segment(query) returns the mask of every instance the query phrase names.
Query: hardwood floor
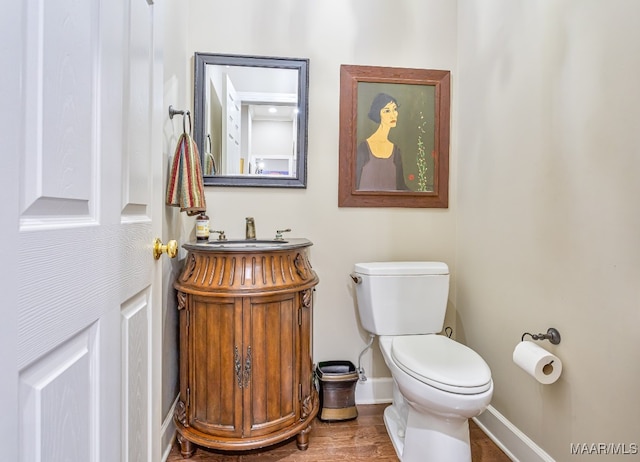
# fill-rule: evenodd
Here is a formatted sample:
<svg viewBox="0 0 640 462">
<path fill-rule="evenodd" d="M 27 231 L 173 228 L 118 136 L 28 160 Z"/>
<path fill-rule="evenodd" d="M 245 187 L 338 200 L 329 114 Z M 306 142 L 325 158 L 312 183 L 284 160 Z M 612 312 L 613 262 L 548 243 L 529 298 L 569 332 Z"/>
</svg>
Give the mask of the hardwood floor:
<svg viewBox="0 0 640 462">
<path fill-rule="evenodd" d="M 380 461 L 397 462 L 398 460 L 383 421 L 383 411 L 387 404 L 378 405 L 358 405 L 358 419 L 349 421 L 328 423 L 315 419 L 311 432 L 309 448 L 305 451 L 298 450 L 294 439 L 266 449 L 239 453 L 221 453 L 199 447 L 191 459 L 183 459 L 176 442 L 166 462 L 179 462 L 183 461 L 200 462 L 266 462 L 285 461 L 308 462 L 359 461 Z M 470 430 L 473 462 L 508 462 L 511 460 L 470 420 Z"/>
</svg>

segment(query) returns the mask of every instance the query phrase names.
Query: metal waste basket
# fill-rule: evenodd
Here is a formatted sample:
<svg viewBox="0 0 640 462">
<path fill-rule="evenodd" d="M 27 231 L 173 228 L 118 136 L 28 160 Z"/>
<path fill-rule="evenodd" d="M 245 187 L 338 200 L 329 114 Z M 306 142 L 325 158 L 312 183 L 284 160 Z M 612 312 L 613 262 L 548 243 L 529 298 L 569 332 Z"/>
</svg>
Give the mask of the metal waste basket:
<svg viewBox="0 0 640 462">
<path fill-rule="evenodd" d="M 320 389 L 320 408 L 319 418 L 324 421 L 329 421 L 348 420 L 356 418 L 358 414 L 355 402 L 355 389 L 358 379 L 358 375 L 354 364 L 349 361 L 328 361 L 318 363 L 315 373 L 319 381 Z"/>
</svg>

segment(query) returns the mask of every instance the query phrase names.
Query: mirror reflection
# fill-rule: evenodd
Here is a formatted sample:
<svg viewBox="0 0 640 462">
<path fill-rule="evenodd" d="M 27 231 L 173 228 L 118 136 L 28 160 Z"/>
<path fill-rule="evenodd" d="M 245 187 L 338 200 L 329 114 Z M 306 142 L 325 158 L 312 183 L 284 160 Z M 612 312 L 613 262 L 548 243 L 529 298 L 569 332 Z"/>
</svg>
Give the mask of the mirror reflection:
<svg viewBox="0 0 640 462">
<path fill-rule="evenodd" d="M 194 138 L 201 152 L 205 185 L 299 187 L 306 187 L 306 126 L 308 75 L 308 59 L 271 58 L 195 53 Z"/>
</svg>

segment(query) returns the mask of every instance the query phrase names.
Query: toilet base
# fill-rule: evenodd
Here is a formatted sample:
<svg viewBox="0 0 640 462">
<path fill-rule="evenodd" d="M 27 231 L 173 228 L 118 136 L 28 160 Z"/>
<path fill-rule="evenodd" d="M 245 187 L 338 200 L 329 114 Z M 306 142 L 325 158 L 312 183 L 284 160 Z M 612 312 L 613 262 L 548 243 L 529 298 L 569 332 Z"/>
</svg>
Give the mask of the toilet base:
<svg viewBox="0 0 640 462">
<path fill-rule="evenodd" d="M 453 418 L 418 412 L 409 405 L 407 420 L 402 417 L 402 412 L 393 404 L 384 410 L 384 422 L 398 458 L 403 462 L 440 462 L 445 460 L 449 462 L 471 462 L 471 453 L 468 422 L 467 418 Z"/>
<path fill-rule="evenodd" d="M 384 414 L 383 414 L 385 426 L 388 434 L 391 440 L 398 457 L 401 461 L 404 448 L 404 442 L 405 430 L 404 425 L 398 415 L 395 406 L 391 405 L 384 409 Z"/>
</svg>

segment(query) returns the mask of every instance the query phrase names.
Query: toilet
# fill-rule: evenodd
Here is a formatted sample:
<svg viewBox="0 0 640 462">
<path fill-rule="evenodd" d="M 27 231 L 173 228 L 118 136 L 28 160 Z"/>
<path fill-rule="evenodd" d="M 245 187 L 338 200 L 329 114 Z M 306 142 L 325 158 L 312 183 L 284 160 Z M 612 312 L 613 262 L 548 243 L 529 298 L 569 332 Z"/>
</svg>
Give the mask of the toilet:
<svg viewBox="0 0 640 462">
<path fill-rule="evenodd" d="M 485 361 L 475 351 L 439 333 L 443 328 L 449 288 L 449 268 L 443 262 L 371 262 L 356 264 L 352 278 L 356 284 L 356 299 L 362 327 L 371 334 L 378 336 L 380 349 L 393 378 L 393 403 L 384 410 L 385 426 L 401 462 L 471 462 L 468 419 L 482 413 L 490 403 L 493 391 L 491 372 Z"/>
</svg>

